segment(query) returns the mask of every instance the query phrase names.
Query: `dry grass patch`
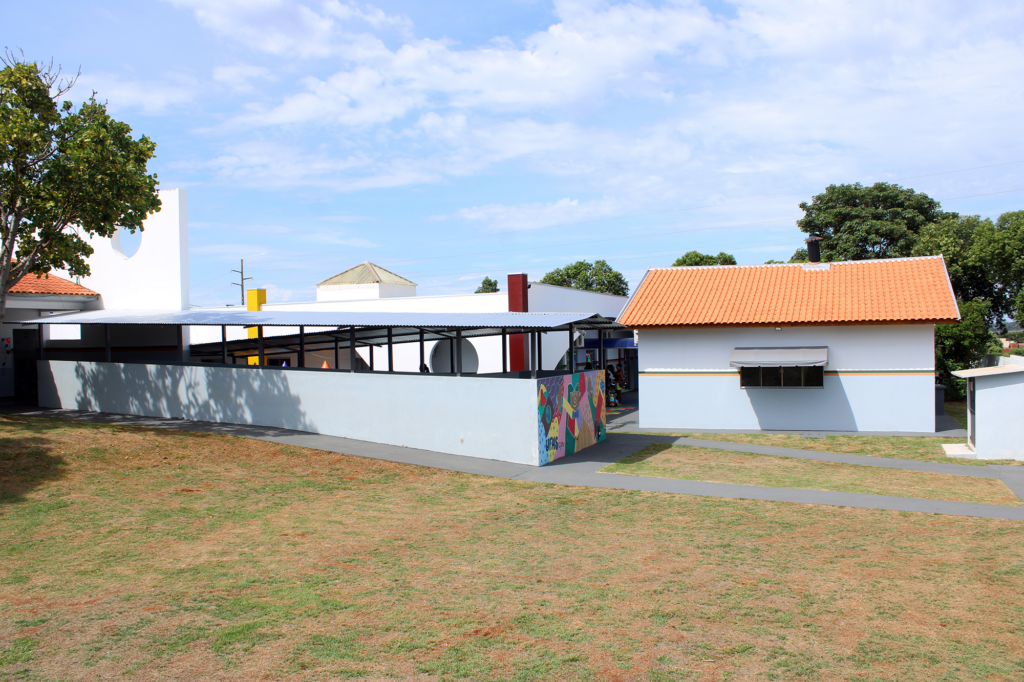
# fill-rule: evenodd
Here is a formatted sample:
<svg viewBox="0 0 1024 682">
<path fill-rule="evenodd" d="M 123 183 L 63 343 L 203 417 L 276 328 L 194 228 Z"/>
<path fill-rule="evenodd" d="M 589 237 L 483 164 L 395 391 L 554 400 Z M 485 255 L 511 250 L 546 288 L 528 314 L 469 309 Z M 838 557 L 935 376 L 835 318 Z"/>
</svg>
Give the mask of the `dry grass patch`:
<svg viewBox="0 0 1024 682">
<path fill-rule="evenodd" d="M 860 493 L 988 504 L 1019 507 L 1021 500 L 1000 480 L 934 473 L 888 469 L 849 464 L 814 461 L 770 455 L 752 454 L 705 448 L 664 444 L 653 444 L 601 470 L 610 473 L 757 486 L 791 488 Z"/>
<path fill-rule="evenodd" d="M 1019 680 L 1024 673 L 1024 523 L 543 485 L 459 474 L 232 437 L 13 417 L 0 423 L 0 678 L 12 680 L 340 680 L 748 680 Z"/>
</svg>

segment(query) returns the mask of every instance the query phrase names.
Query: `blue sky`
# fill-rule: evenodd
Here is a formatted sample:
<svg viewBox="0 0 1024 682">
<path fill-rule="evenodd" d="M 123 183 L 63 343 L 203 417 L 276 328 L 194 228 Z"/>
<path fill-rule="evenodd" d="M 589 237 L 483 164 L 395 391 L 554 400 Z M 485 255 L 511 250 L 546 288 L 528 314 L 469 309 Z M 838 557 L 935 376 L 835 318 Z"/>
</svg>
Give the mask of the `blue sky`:
<svg viewBox="0 0 1024 682">
<path fill-rule="evenodd" d="M 741 264 L 788 258 L 801 243 L 798 205 L 831 183 L 897 181 L 941 200 L 945 209 L 988 216 L 1024 208 L 1024 145 L 1020 124 L 1024 98 L 1024 3 L 993 2 L 747 1 L 640 3 L 510 1 L 494 4 L 464 1 L 347 3 L 336 0 L 82 0 L 74 2 L 18 3 L 4 9 L 3 45 L 83 74 L 70 98 L 80 103 L 95 89 L 114 115 L 159 144 L 152 167 L 164 187 L 189 189 L 192 303 L 209 306 L 238 300 L 230 271 L 243 258 L 254 285 L 268 287 L 270 301 L 309 299 L 315 282 L 367 259 L 417 281 L 421 295 L 471 292 L 486 274 L 503 282 L 505 273 L 525 271 L 538 280 L 548 270 L 579 259 L 606 259 L 635 285 L 648 266 L 664 266 L 684 251 L 732 252 Z"/>
</svg>

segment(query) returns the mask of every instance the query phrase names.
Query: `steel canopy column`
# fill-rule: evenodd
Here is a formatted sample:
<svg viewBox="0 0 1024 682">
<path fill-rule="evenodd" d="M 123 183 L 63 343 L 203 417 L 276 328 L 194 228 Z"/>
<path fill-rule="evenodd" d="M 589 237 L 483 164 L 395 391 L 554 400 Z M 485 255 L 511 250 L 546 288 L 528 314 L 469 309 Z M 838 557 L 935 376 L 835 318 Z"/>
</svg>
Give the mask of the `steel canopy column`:
<svg viewBox="0 0 1024 682">
<path fill-rule="evenodd" d="M 177 342 L 178 362 L 185 362 L 184 352 L 183 337 L 183 330 L 182 325 L 177 325 Z"/>
<path fill-rule="evenodd" d="M 420 361 L 418 371 L 422 371 L 425 361 L 424 330 L 421 328 L 419 331 L 419 357 Z"/>
<path fill-rule="evenodd" d="M 335 370 L 339 369 L 339 339 L 336 335 L 334 338 L 334 368 Z"/>
<path fill-rule="evenodd" d="M 368 345 L 369 351 L 369 367 L 370 371 L 375 371 L 374 360 L 374 346 L 372 342 Z"/>
<path fill-rule="evenodd" d="M 263 329 L 262 325 L 257 327 L 258 335 L 258 365 L 263 368 L 265 361 L 264 342 Z"/>
<path fill-rule="evenodd" d="M 110 333 L 109 325 L 105 323 L 104 327 L 105 349 L 104 348 L 105 356 L 105 362 L 110 363 L 112 360 L 111 348 Z M 179 328 L 179 335 L 180 333 L 180 326 Z"/>
<path fill-rule="evenodd" d="M 387 343 L 388 365 L 388 372 L 394 372 L 393 357 L 393 328 L 388 326 L 387 333 Z"/>
<path fill-rule="evenodd" d="M 349 372 L 354 374 L 356 365 L 356 341 L 355 328 L 350 326 L 349 331 L 349 353 L 350 367 Z"/>
<path fill-rule="evenodd" d="M 542 346 L 542 332 L 538 329 L 536 339 L 537 337 L 537 371 L 539 372 L 543 370 L 542 363 L 543 363 Z"/>
<path fill-rule="evenodd" d="M 456 331 L 456 375 L 461 377 L 463 372 L 462 353 L 462 330 L 460 329 Z"/>
<path fill-rule="evenodd" d="M 569 324 L 569 360 L 567 366 L 567 368 L 570 372 L 575 373 L 576 357 L 574 345 L 575 328 L 573 324 Z"/>
<path fill-rule="evenodd" d="M 227 347 L 227 341 L 226 326 L 222 324 L 222 364 L 228 364 L 227 361 L 228 354 Z"/>
<path fill-rule="evenodd" d="M 449 336 L 450 373 L 455 375 L 455 353 L 454 340 Z"/>
<path fill-rule="evenodd" d="M 502 373 L 508 372 L 508 358 L 507 335 L 507 330 L 503 327 L 501 330 L 502 361 Z"/>
<path fill-rule="evenodd" d="M 598 369 L 604 369 L 606 362 L 604 344 L 604 330 L 598 330 Z"/>
<path fill-rule="evenodd" d="M 537 340 L 538 332 L 533 332 L 529 334 L 530 354 L 530 366 L 531 378 L 536 379 L 537 377 Z"/>
<path fill-rule="evenodd" d="M 298 361 L 298 367 L 305 367 L 305 341 L 304 326 L 300 326 L 299 329 L 300 345 Z"/>
</svg>

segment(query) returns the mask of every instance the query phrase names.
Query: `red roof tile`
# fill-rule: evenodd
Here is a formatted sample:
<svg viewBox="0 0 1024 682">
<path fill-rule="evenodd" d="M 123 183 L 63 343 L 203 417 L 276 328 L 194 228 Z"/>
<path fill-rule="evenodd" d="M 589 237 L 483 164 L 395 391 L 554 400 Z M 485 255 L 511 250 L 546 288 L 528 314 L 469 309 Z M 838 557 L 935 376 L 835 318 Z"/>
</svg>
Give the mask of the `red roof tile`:
<svg viewBox="0 0 1024 682">
<path fill-rule="evenodd" d="M 37 275 L 29 274 L 24 277 L 11 288 L 9 293 L 16 294 L 57 295 L 90 296 L 98 296 L 98 293 L 53 274 L 39 276 Z"/>
<path fill-rule="evenodd" d="M 900 323 L 947 323 L 960 319 L 942 256 L 829 263 L 819 267 L 803 264 L 654 268 L 650 270 L 620 316 L 618 321 L 630 327 L 689 326 L 869 324 Z"/>
</svg>

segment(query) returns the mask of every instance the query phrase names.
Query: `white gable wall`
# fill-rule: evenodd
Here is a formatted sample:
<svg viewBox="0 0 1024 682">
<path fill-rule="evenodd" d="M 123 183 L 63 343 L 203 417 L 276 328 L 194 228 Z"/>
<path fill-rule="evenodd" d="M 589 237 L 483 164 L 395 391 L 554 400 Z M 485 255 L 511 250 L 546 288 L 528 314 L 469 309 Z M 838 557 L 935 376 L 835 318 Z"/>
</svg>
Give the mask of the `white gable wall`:
<svg viewBox="0 0 1024 682">
<path fill-rule="evenodd" d="M 645 428 L 688 429 L 739 429 L 935 432 L 933 325 L 850 326 L 761 328 L 644 329 L 639 332 L 640 426 Z M 830 352 L 823 389 L 742 389 L 739 384 L 738 370 L 729 367 L 730 354 L 735 347 L 771 347 L 776 346 L 827 346 Z"/>
<path fill-rule="evenodd" d="M 1006 374 L 975 377 L 975 417 L 977 421 L 975 428 L 975 451 L 978 459 L 1009 459 L 1024 460 L 1024 373 L 1010 373 Z"/>
</svg>

